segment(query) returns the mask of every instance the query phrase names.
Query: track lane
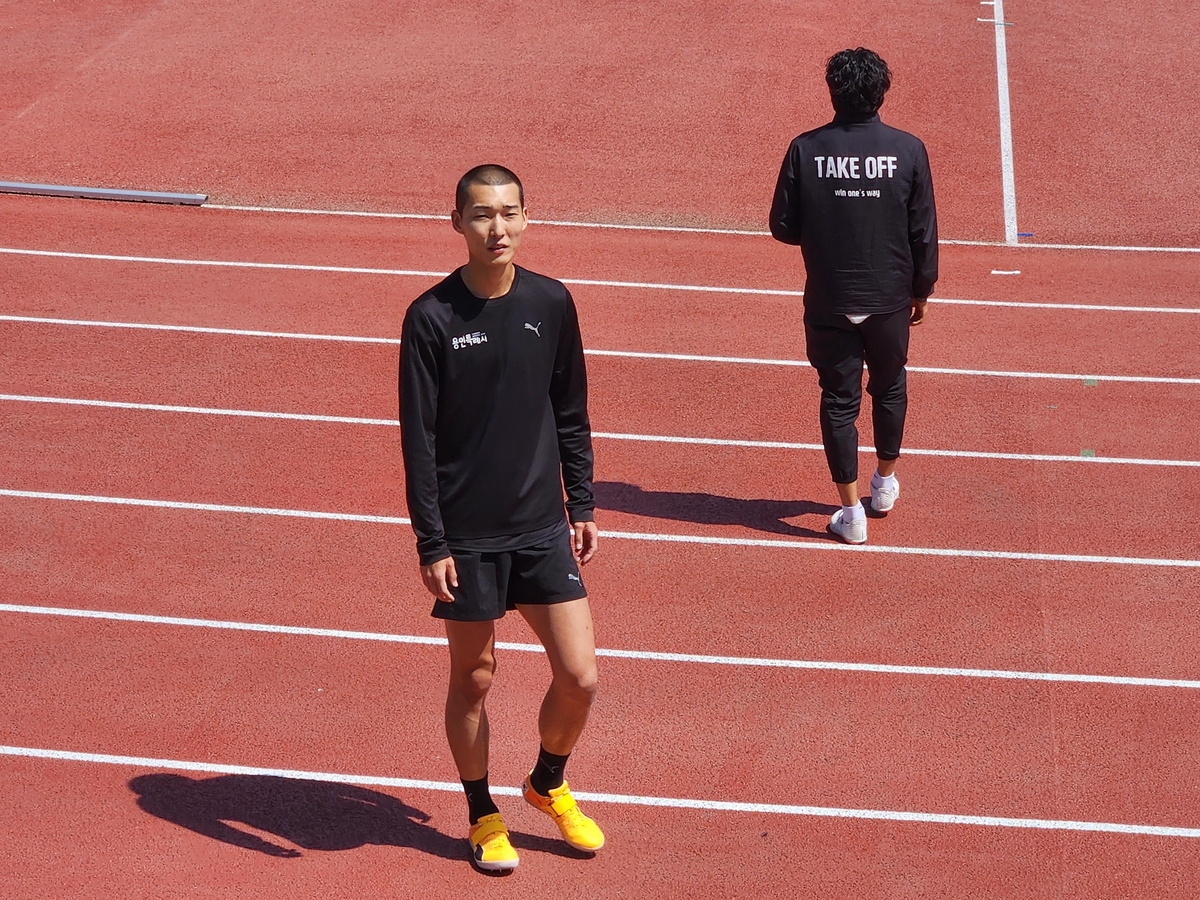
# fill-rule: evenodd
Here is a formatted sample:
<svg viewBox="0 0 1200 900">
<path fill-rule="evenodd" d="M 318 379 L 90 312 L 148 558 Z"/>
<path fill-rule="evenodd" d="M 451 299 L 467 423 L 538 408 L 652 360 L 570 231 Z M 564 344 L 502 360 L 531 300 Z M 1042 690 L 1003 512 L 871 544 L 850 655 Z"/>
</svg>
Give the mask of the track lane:
<svg viewBox="0 0 1200 900">
<path fill-rule="evenodd" d="M 478 892 L 483 884 L 494 897 L 555 897 L 568 890 L 600 897 L 623 896 L 630 881 L 648 894 L 671 894 L 683 878 L 714 898 L 777 891 L 780 871 L 786 869 L 790 888 L 807 895 L 835 896 L 852 886 L 855 897 L 889 898 L 915 884 L 926 898 L 1053 896 L 1065 876 L 1078 886 L 1075 897 L 1152 895 L 1182 900 L 1196 893 L 1197 849 L 1189 842 L 1119 836 L 1084 836 L 839 821 L 792 820 L 750 815 L 728 830 L 716 813 L 674 816 L 628 807 L 605 807 L 602 822 L 612 845 L 586 863 L 562 854 L 537 815 L 509 799 L 501 802 L 522 853 L 522 866 L 512 878 L 483 881 L 464 861 L 460 797 L 448 794 L 385 790 L 379 793 L 404 805 L 397 816 L 345 816 L 342 805 L 305 785 L 254 780 L 222 783 L 201 774 L 186 776 L 184 797 L 208 794 L 225 784 L 244 793 L 255 806 L 228 809 L 271 828 L 256 833 L 303 856 L 289 861 L 215 840 L 141 811 L 127 782 L 145 774 L 158 781 L 164 772 L 6 758 L 0 761 L 0 782 L 18 815 L 6 819 L 5 842 L 24 863 L 7 874 L 18 896 L 126 897 L 151 900 L 174 895 L 183 884 L 193 893 L 256 895 L 283 893 L 295 898 L 326 898 L 332 883 L 350 893 L 388 892 L 399 897 Z M 697 859 L 693 831 L 722 828 L 722 838 Z M 76 822 L 70 841 L 61 840 L 61 821 Z M 96 859 L 105 859 L 104 885 L 96 883 Z M 652 843 L 656 853 L 637 852 Z"/>
<path fill-rule="evenodd" d="M 1182 614 L 1198 588 L 1195 570 L 912 557 L 610 540 L 585 576 L 600 611 L 602 646 L 690 653 L 1183 678 L 1200 678 L 1193 648 L 1200 634 Z M 410 634 L 437 634 L 428 616 L 430 601 L 416 579 L 412 532 L 406 527 L 5 498 L 0 507 L 7 548 L 5 575 L 13 603 Z M 697 532 L 702 526 L 623 517 L 640 530 Z M 725 501 L 725 511 L 761 524 L 767 516 L 758 503 Z M 722 508 L 714 499 L 682 510 L 712 514 Z M 600 526 L 610 530 L 622 517 L 602 508 Z M 678 596 L 679 602 L 655 603 L 651 615 L 646 604 L 659 595 Z"/>
<path fill-rule="evenodd" d="M 404 515 L 398 429 L 26 404 L 16 405 L 0 438 L 0 453 L 15 461 L 3 487 L 11 489 L 377 515 Z M 1181 520 L 1145 517 L 1146 498 L 1171 492 L 1185 505 L 1200 501 L 1193 479 L 1162 467 L 1106 466 L 1103 493 L 1094 491 L 1097 466 L 1012 461 L 913 457 L 903 467 L 905 513 L 874 522 L 871 531 L 880 545 L 1112 556 L 1200 559 L 1200 530 Z M 619 531 L 665 531 L 747 538 L 778 537 L 831 539 L 823 532 L 833 495 L 822 455 L 818 452 L 647 444 L 615 440 L 604 444 L 596 473 L 597 505 L 610 511 L 607 528 Z"/>
<path fill-rule="evenodd" d="M 0 256 L 0 271 L 6 274 L 0 292 L 5 314 L 72 319 L 194 325 L 259 330 L 398 338 L 405 308 L 434 278 L 164 266 L 124 263 Z M 1200 338 L 1200 315 L 1000 307 L 934 303 L 929 325 L 914 333 L 911 364 L 957 368 L 1198 377 L 1192 349 Z M 607 349 L 804 359 L 801 299 L 574 285 L 587 345 Z M 1047 302 L 1076 303 L 1076 293 L 1057 293 Z M 985 291 L 966 298 L 988 300 L 996 295 Z"/>
<path fill-rule="evenodd" d="M 0 195 L 0 246 L 114 254 L 448 271 L 464 261 L 464 246 L 447 221 L 350 218 L 167 207 Z M 571 228 L 544 224 L 530 226 L 522 246 L 522 263 L 556 277 L 720 285 L 795 290 L 803 288 L 803 265 L 798 249 L 776 243 L 770 237 Z M 1192 287 L 1200 270 L 1200 254 L 1156 254 L 977 246 L 943 244 L 937 296 L 1004 300 L 1148 306 L 1198 306 Z M 114 268 L 114 264 L 78 261 L 69 268 Z M 992 270 L 1021 272 L 1019 276 L 993 276 Z"/>
<path fill-rule="evenodd" d="M 798 679 L 790 673 L 700 669 L 679 680 L 669 665 L 605 660 L 603 694 L 573 768 L 578 788 L 602 792 L 781 802 L 822 806 L 1101 821 L 1194 827 L 1199 787 L 1189 775 L 1196 762 L 1192 738 L 1200 695 L 1103 687 L 897 678 L 862 674 L 817 673 Z M 4 745 L 94 749 L 155 757 L 256 760 L 254 764 L 331 771 L 395 772 L 405 777 L 453 780 L 453 766 L 440 729 L 443 693 L 442 649 L 308 641 L 268 635 L 210 635 L 124 623 L 45 621 L 26 617 L 6 627 L 6 666 L 17 708 L 2 733 Z M 532 717 L 549 674 L 544 658 L 502 653 L 503 672 L 490 696 L 493 783 L 518 783 L 531 754 Z M 1120 777 L 1134 754 L 1141 774 L 1135 783 Z M 762 699 L 788 697 L 783 708 Z"/>
<path fill-rule="evenodd" d="M 0 329 L 25 338 L 0 349 L 0 394 L 379 419 L 395 418 L 398 347 L 206 334 L 189 334 L 0 323 Z M 1086 449 L 1101 457 L 1195 460 L 1198 456 L 1179 412 L 1195 400 L 1196 385 L 970 377 L 920 372 L 912 374 L 906 444 L 914 448 L 1078 456 Z M 597 432 L 819 444 L 816 376 L 812 369 L 598 356 L 588 358 L 593 427 Z M 869 399 L 860 422 L 862 444 L 870 444 Z M 4 405 L 4 414 L 21 414 L 20 409 Z"/>
</svg>

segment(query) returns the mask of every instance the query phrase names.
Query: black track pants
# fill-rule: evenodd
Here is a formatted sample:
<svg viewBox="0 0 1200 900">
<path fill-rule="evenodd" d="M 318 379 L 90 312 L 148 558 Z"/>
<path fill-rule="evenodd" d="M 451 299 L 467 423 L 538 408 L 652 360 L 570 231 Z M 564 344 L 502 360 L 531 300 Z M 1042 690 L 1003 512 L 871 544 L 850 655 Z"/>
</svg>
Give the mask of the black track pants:
<svg viewBox="0 0 1200 900">
<path fill-rule="evenodd" d="M 909 340 L 909 308 L 894 313 L 872 315 L 856 326 L 843 315 L 829 315 L 806 312 L 804 319 L 808 358 L 818 373 L 821 390 L 820 419 L 824 447 L 833 482 L 843 484 L 856 482 L 858 474 L 858 432 L 856 424 L 860 409 L 862 392 L 862 369 L 865 360 L 869 375 L 867 389 L 872 398 L 872 418 L 877 456 L 884 460 L 897 459 L 900 454 L 907 405 L 906 366 Z"/>
</svg>

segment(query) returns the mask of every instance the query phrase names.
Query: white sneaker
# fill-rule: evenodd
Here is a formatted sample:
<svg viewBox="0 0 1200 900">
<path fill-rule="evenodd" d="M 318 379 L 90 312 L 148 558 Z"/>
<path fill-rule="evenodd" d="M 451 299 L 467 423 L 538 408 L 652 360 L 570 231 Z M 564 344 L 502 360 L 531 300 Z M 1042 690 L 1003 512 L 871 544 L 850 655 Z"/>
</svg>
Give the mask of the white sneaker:
<svg viewBox="0 0 1200 900">
<path fill-rule="evenodd" d="M 876 512 L 885 513 L 893 508 L 900 492 L 899 481 L 893 476 L 893 487 L 876 487 L 874 477 L 871 482 L 871 506 Z"/>
<path fill-rule="evenodd" d="M 843 509 L 838 509 L 832 517 L 827 529 L 848 544 L 865 544 L 867 540 L 867 521 L 865 517 L 846 523 L 843 518 Z"/>
</svg>

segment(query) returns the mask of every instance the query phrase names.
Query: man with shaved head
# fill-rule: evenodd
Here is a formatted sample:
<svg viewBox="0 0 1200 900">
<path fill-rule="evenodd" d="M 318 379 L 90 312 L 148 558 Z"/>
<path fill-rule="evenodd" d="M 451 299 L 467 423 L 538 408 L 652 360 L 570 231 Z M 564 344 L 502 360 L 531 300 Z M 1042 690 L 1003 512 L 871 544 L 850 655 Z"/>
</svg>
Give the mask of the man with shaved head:
<svg viewBox="0 0 1200 900">
<path fill-rule="evenodd" d="M 445 711 L 446 735 L 467 796 L 472 859 L 479 868 L 495 872 L 516 868 L 519 859 L 488 787 L 489 730 L 485 702 L 495 669 L 495 621 L 514 608 L 527 621 L 547 651 L 553 677 L 538 717 L 541 744 L 536 764 L 523 783 L 524 799 L 554 820 L 566 842 L 580 851 L 595 852 L 604 845 L 603 833 L 579 809 L 562 774 L 586 722 L 598 681 L 593 626 L 579 567 L 594 557 L 598 542 L 592 486 L 593 465 L 584 358 L 576 308 L 564 284 L 515 265 L 513 260 L 528 222 L 523 187 L 514 172 L 495 164 L 470 169 L 458 182 L 451 224 L 466 242 L 468 262 L 413 302 L 405 316 L 400 361 L 400 413 L 407 502 L 417 540 L 421 580 L 434 598 L 432 615 L 444 620 L 450 655 L 450 679 Z"/>
</svg>

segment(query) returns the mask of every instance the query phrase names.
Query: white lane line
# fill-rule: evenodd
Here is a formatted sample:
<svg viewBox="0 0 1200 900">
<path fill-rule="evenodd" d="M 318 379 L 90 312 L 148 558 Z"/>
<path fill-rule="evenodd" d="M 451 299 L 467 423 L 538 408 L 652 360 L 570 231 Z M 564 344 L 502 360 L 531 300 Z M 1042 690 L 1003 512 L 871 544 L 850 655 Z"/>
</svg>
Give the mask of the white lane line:
<svg viewBox="0 0 1200 900">
<path fill-rule="evenodd" d="M 239 505 L 229 505 L 92 495 L 0 489 L 0 496 L 24 499 L 33 499 L 184 510 L 342 521 L 397 525 L 411 525 L 410 519 L 403 517 L 255 507 Z"/>
<path fill-rule="evenodd" d="M 392 345 L 399 346 L 402 341 L 398 338 L 270 331 L 197 326 L 91 320 L 11 315 L 0 315 L 0 321 L 19 323 L 158 331 L 302 340 Z"/>
<path fill-rule="evenodd" d="M 0 402 L 16 402 L 186 414 L 206 415 L 222 417 L 241 417 L 378 427 L 398 427 L 398 420 L 393 418 L 373 418 L 169 405 L 23 395 L 0 394 Z M 1035 462 L 1082 462 L 1167 467 L 1200 468 L 1200 460 L 1174 460 L 1051 454 L 1034 454 L 906 448 L 905 455 Z M 599 432 L 593 432 L 594 439 L 706 446 L 813 451 L 823 451 L 823 445 L 811 443 Z M 872 453 L 875 448 L 864 445 L 859 447 L 860 452 Z"/>
<path fill-rule="evenodd" d="M 847 672 L 909 676 L 1031 681 L 1200 690 L 1200 681 L 1192 680 L 1082 674 L 863 663 L 777 658 L 746 657 L 597 648 L 597 656 L 630 660 L 735 667 Z M 447 646 L 445 637 L 409 635 L 154 615 L 95 610 L 0 603 L 0 613 L 62 617 L 185 627 L 430 646 Z M 496 641 L 497 648 L 516 652 L 544 653 L 543 646 L 536 644 Z"/>
<path fill-rule="evenodd" d="M 1059 831 L 1111 833 L 1189 839 L 1200 838 L 1200 828 L 1190 828 L 1095 821 L 1059 820 L 795 805 L 572 791 L 577 798 L 592 802 L 622 805 L 757 814 L 854 819 L 930 824 Z M 0 755 L 28 758 L 162 770 L 250 776 L 261 776 L 323 782 L 337 782 L 365 786 L 456 793 L 463 789 L 459 783 L 417 779 L 270 768 L 13 746 L 0 746 Z M 491 789 L 495 795 L 518 796 L 521 790 L 508 786 L 496 786 Z"/>
<path fill-rule="evenodd" d="M 1025 454 L 981 451 L 904 448 L 903 455 L 954 458 L 1039 462 L 1077 462 L 1189 468 L 1200 468 L 1200 460 L 1169 460 L 1053 454 Z M 814 451 L 823 451 L 823 444 L 811 443 L 733 439 L 699 438 L 693 437 L 593 432 L 593 437 L 600 439 L 677 444 Z M 858 449 L 862 453 L 874 453 L 875 447 L 861 444 Z"/>
<path fill-rule="evenodd" d="M 449 222 L 449 215 L 434 214 L 283 208 L 206 203 L 200 208 L 215 210 L 293 214 L 344 217 L 356 217 Z M 530 219 L 530 224 L 545 226 L 612 230 L 750 236 L 770 236 L 770 231 L 635 224 L 598 223 L 575 221 Z"/>
<path fill-rule="evenodd" d="M 1007 24 L 1004 17 L 1003 0 L 994 0 L 994 22 L 999 118 L 1003 204 L 1005 229 L 1005 244 L 1018 245 L 1018 233 L 1013 155 L 1011 115 L 1006 40 Z"/>
<path fill-rule="evenodd" d="M 239 417 L 383 427 L 399 427 L 398 419 L 389 419 L 232 409 L 94 400 L 90 399 L 62 398 L 40 396 L 0 394 L 0 402 L 21 402 L 39 404 L 76 406 L 141 411 L 163 412 L 175 414 L 191 414 L 224 417 Z"/>
<path fill-rule="evenodd" d="M 450 272 L 419 270 L 245 261 L 187 259 L 164 257 L 148 257 L 0 247 L 0 254 L 101 261 L 188 266 L 275 270 L 433 278 L 445 278 Z M 665 283 L 561 278 L 561 283 L 575 285 L 704 293 L 801 297 L 803 291 L 759 288 L 689 285 Z"/>
<path fill-rule="evenodd" d="M 1155 307 L 1103 304 L 1083 304 L 1013 301 L 960 299 L 956 298 L 930 298 L 930 302 L 937 304 L 994 307 L 1065 310 L 1074 311 L 1093 311 L 1116 312 L 1200 314 L 1200 307 Z"/>
<path fill-rule="evenodd" d="M 103 261 L 190 266 L 227 267 L 248 269 L 286 270 L 354 274 L 441 278 L 450 273 L 416 270 L 264 262 L 190 259 L 99 254 L 0 247 L 0 254 Z M 663 283 L 561 278 L 563 284 L 634 289 L 646 289 L 678 292 L 765 296 L 802 297 L 803 291 L 778 289 Z M 1200 307 L 1148 307 L 1094 304 L 1072 304 L 942 298 L 930 298 L 934 304 L 972 305 L 1016 308 L 1109 311 L 1146 313 L 1181 313 L 1200 314 Z"/>
<path fill-rule="evenodd" d="M 747 236 L 768 238 L 772 235 L 766 230 L 756 230 L 637 224 L 607 223 L 557 220 L 531 220 L 531 224 L 555 227 L 566 227 L 604 230 Z M 440 221 L 449 222 L 449 216 L 432 214 L 291 208 L 214 204 L 204 204 L 200 209 L 284 214 Z M 1036 243 L 1022 243 L 1014 246 L 1036 249 L 1182 253 L 1200 253 L 1199 247 L 1097 245 Z M 1011 246 L 1003 242 L 975 240 L 939 239 L 940 244 L 965 246 L 998 247 Z"/>
<path fill-rule="evenodd" d="M 940 240 L 939 244 L 988 247 L 1008 247 L 1013 246 L 1025 249 L 1114 252 L 1157 253 L 1200 254 L 1200 247 L 1157 246 L 1072 244 L 1021 242 L 1015 245 L 992 241 L 950 240 Z"/>
<path fill-rule="evenodd" d="M 820 551 L 956 558 L 1180 568 L 1200 568 L 1200 560 L 986 550 L 865 545 L 849 545 L 830 541 L 806 540 L 750 539 L 695 535 L 612 531 L 606 530 L 601 534 L 609 539 L 736 547 L 816 550 Z M 218 512 L 402 525 L 411 525 L 410 519 L 401 517 L 211 504 L 9 489 L 0 489 L 0 496 L 18 499 L 59 501 Z"/>
<path fill-rule="evenodd" d="M 398 338 L 302 333 L 143 323 L 134 323 L 7 315 L 0 315 L 0 322 L 193 333 L 266 338 L 373 344 L 399 346 L 402 342 Z M 970 369 L 943 367 L 907 366 L 909 372 L 963 376 L 1017 378 L 1072 381 L 1089 380 L 1112 382 L 1199 385 L 1200 378 L 1152 376 L 1109 375 Z M 719 356 L 715 355 L 599 349 L 591 348 L 583 352 L 589 356 L 724 364 L 811 368 L 811 364 L 806 360 Z"/>
</svg>

